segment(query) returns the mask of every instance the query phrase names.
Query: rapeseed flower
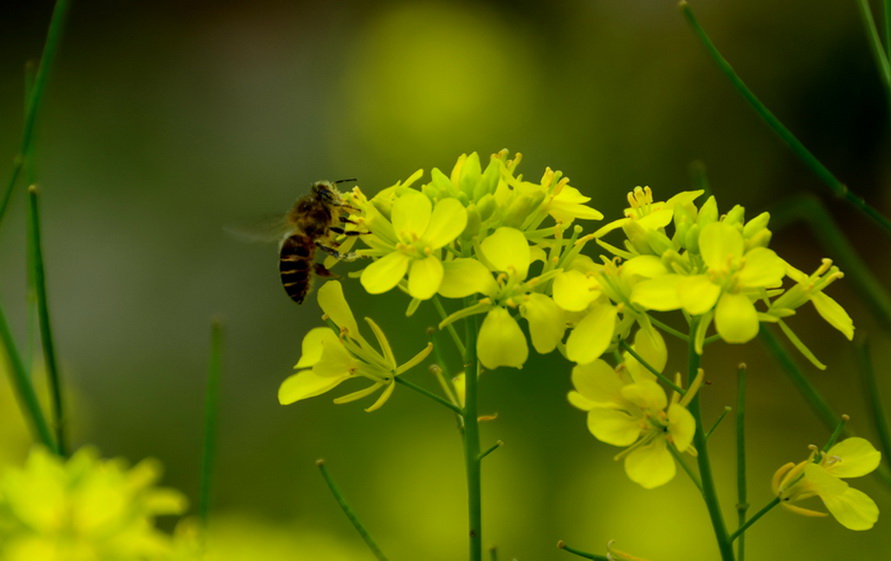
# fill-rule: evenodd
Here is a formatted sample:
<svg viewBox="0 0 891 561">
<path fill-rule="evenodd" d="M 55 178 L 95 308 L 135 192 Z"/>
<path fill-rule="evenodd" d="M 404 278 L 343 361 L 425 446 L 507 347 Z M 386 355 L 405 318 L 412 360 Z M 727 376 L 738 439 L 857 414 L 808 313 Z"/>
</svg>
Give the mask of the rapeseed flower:
<svg viewBox="0 0 891 561">
<path fill-rule="evenodd" d="M 171 537 L 154 527 L 155 516 L 181 514 L 186 509 L 186 498 L 178 491 L 154 486 L 161 473 L 161 465 L 155 460 L 144 460 L 131 468 L 122 459 L 104 460 L 92 448 L 81 448 L 68 460 L 56 456 L 41 447 L 34 447 L 22 468 L 8 468 L 0 477 L 0 557 L 5 561 L 158 561 L 168 559 L 172 549 Z"/>
<path fill-rule="evenodd" d="M 849 486 L 843 479 L 861 477 L 875 470 L 881 461 L 881 454 L 866 439 L 853 437 L 837 443 L 825 452 L 818 452 L 814 447 L 809 458 L 797 464 L 787 463 L 773 475 L 772 488 L 782 505 L 789 510 L 805 516 L 826 516 L 826 513 L 798 506 L 791 503 L 818 496 L 835 519 L 844 526 L 852 530 L 866 530 L 872 528 L 878 518 L 879 511 L 875 502 L 866 494 Z"/>
<path fill-rule="evenodd" d="M 395 378 L 423 361 L 432 351 L 431 343 L 408 361 L 398 365 L 386 336 L 372 319 L 364 318 L 374 334 L 380 350 L 376 349 L 364 339 L 359 332 L 358 325 L 344 297 L 342 287 L 338 281 L 331 281 L 318 290 L 318 300 L 325 314 L 337 327 L 338 332 L 326 327 L 313 328 L 303 339 L 301 358 L 295 366 L 297 372 L 289 377 L 281 384 L 278 394 L 279 402 L 284 405 L 326 393 L 350 378 L 365 378 L 372 381 L 371 386 L 335 399 L 335 403 L 346 403 L 365 397 L 382 388 L 383 392 L 376 402 L 365 410 L 370 412 L 379 408 L 388 400 L 395 388 Z"/>
</svg>

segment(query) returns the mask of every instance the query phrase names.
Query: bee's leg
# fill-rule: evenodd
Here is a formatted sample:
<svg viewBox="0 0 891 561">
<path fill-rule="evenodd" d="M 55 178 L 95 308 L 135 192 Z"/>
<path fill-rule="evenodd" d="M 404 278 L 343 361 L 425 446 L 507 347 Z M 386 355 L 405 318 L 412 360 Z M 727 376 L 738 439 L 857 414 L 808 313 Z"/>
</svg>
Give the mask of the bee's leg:
<svg viewBox="0 0 891 561">
<path fill-rule="evenodd" d="M 349 262 L 357 259 L 360 256 L 353 252 L 349 253 L 343 253 L 334 248 L 326 246 L 318 242 L 315 244 L 318 248 L 333 256 L 338 259 Z"/>
<path fill-rule="evenodd" d="M 366 234 L 369 232 L 365 232 L 354 230 L 346 230 L 340 227 L 333 226 L 328 228 L 328 230 L 335 233 L 340 235 L 351 236 L 357 236 Z M 353 222 L 348 221 L 349 223 L 354 224 Z"/>
<path fill-rule="evenodd" d="M 314 272 L 318 277 L 325 278 L 340 278 L 340 276 L 332 272 L 328 269 L 321 263 L 314 263 Z"/>
</svg>

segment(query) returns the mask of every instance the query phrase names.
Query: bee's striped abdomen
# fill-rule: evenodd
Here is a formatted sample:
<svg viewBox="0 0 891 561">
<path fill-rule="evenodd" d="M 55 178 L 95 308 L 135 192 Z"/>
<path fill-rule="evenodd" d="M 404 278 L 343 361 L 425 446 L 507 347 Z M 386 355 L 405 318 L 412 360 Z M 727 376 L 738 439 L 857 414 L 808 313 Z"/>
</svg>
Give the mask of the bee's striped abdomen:
<svg viewBox="0 0 891 561">
<path fill-rule="evenodd" d="M 312 238 L 302 233 L 296 233 L 286 238 L 281 245 L 280 254 L 280 272 L 282 284 L 290 298 L 299 304 L 303 301 L 310 289 L 316 245 Z"/>
</svg>

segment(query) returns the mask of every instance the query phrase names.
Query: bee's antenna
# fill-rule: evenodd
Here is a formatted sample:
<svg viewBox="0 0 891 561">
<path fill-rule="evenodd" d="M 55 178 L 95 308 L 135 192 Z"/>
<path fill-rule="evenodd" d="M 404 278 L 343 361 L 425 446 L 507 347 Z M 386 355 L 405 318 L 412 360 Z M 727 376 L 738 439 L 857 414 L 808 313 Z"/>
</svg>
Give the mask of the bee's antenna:
<svg viewBox="0 0 891 561">
<path fill-rule="evenodd" d="M 343 183 L 348 182 L 355 182 L 358 180 L 355 178 L 348 178 L 344 179 L 340 179 L 332 182 L 335 184 Z"/>
</svg>

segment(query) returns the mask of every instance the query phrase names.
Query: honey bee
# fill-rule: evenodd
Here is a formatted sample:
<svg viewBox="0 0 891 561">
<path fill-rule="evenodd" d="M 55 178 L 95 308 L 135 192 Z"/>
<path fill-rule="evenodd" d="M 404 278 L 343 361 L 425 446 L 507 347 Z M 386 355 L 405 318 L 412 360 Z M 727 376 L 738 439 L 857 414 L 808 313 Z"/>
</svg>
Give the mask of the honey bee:
<svg viewBox="0 0 891 561">
<path fill-rule="evenodd" d="M 337 248 L 339 244 L 335 239 L 336 235 L 358 236 L 362 232 L 344 229 L 345 224 L 354 224 L 348 217 L 349 213 L 356 210 L 345 201 L 335 184 L 355 180 L 354 178 L 335 181 L 319 181 L 311 185 L 311 193 L 298 199 L 285 217 L 288 231 L 281 240 L 279 269 L 283 287 L 292 300 L 301 305 L 311 288 L 313 274 L 324 278 L 334 276 L 323 264 L 315 261 L 316 250 L 320 249 L 340 260 L 351 261 L 358 257 L 353 253 L 341 253 Z"/>
</svg>

